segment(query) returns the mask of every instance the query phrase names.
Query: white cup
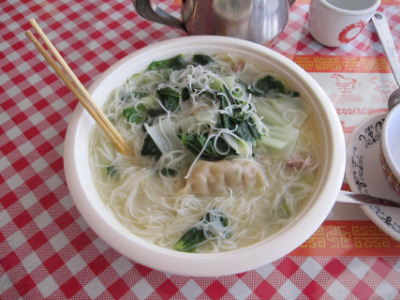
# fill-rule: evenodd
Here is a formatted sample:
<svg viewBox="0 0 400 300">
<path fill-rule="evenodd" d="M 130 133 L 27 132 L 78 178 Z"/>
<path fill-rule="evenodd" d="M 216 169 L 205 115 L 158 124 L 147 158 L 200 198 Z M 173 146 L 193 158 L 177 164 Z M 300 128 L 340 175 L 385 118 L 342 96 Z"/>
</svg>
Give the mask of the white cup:
<svg viewBox="0 0 400 300">
<path fill-rule="evenodd" d="M 311 36 L 321 44 L 330 47 L 339 47 L 355 39 L 369 21 L 380 4 L 380 0 L 311 0 L 308 23 Z"/>
</svg>

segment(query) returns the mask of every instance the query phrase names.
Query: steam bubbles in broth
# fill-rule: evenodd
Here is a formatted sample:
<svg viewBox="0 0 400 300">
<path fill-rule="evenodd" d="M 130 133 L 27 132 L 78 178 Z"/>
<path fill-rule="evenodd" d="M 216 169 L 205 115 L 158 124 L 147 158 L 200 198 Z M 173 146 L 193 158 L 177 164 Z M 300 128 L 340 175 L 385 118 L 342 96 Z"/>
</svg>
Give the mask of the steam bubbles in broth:
<svg viewBox="0 0 400 300">
<path fill-rule="evenodd" d="M 103 107 L 105 113 L 132 149 L 131 155 L 121 155 L 97 126 L 91 135 L 89 151 L 91 171 L 101 198 L 124 226 L 138 236 L 159 246 L 187 252 L 221 252 L 248 246 L 260 241 L 274 233 L 298 213 L 310 195 L 319 160 L 317 137 L 309 107 L 299 94 L 286 86 L 283 80 L 267 70 L 261 70 L 249 62 L 239 57 L 226 54 L 193 54 L 177 56 L 151 63 L 148 68 L 129 77 L 123 85 L 114 90 Z"/>
</svg>

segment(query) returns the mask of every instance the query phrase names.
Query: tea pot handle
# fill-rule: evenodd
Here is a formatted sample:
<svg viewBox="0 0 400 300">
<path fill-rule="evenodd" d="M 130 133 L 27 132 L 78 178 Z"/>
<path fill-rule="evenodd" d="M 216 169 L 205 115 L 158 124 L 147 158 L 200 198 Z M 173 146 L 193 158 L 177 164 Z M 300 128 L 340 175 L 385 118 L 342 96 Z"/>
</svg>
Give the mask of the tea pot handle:
<svg viewBox="0 0 400 300">
<path fill-rule="evenodd" d="M 132 0 L 135 8 L 137 12 L 142 18 L 159 23 L 181 29 L 186 31 L 185 24 L 184 26 L 183 22 L 162 10 L 156 7 L 155 11 L 151 5 L 150 0 Z"/>
</svg>

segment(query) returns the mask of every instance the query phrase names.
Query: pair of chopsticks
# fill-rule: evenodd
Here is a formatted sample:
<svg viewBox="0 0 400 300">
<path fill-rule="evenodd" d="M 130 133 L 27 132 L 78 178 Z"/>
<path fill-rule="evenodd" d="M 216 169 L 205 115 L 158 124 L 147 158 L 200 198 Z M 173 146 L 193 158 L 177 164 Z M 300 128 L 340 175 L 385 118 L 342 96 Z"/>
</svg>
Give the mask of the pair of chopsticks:
<svg viewBox="0 0 400 300">
<path fill-rule="evenodd" d="M 48 38 L 34 19 L 30 19 L 29 22 L 43 41 L 56 60 L 53 59 L 53 58 L 39 42 L 29 29 L 26 34 L 48 63 L 52 66 L 54 70 L 78 99 L 80 102 L 114 144 L 118 151 L 124 154 L 128 154 L 128 146 L 124 140 L 102 111 L 96 104 L 82 84 L 73 72 L 49 39 Z"/>
</svg>

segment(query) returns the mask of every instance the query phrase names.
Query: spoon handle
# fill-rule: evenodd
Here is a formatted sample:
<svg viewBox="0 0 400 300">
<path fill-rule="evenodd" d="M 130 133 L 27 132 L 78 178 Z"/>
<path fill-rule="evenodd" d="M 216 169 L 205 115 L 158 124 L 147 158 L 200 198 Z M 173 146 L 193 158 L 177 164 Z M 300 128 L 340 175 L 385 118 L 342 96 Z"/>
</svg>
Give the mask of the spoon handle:
<svg viewBox="0 0 400 300">
<path fill-rule="evenodd" d="M 382 45 L 387 57 L 393 73 L 395 80 L 400 88 L 400 65 L 398 56 L 393 40 L 387 20 L 386 16 L 382 12 L 376 11 L 372 17 L 373 22 Z"/>
<path fill-rule="evenodd" d="M 358 204 L 367 204 L 380 205 L 393 207 L 400 208 L 400 201 L 398 202 L 391 200 L 384 199 L 368 195 L 360 194 L 344 191 L 340 191 L 340 192 L 337 198 L 337 202 L 345 203 Z"/>
</svg>

